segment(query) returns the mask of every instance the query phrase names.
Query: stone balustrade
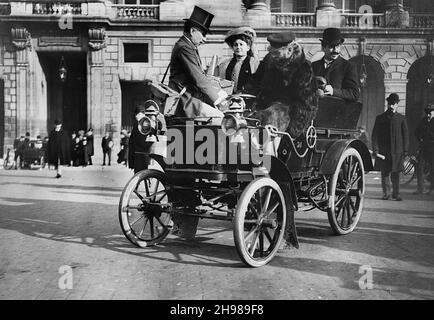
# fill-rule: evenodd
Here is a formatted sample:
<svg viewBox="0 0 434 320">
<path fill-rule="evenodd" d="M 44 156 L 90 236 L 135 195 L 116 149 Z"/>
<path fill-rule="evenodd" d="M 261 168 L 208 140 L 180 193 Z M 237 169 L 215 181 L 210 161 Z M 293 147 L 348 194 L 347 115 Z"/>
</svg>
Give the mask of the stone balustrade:
<svg viewBox="0 0 434 320">
<path fill-rule="evenodd" d="M 315 13 L 272 13 L 276 26 L 283 26 L 304 27 L 314 27 L 315 25 Z"/>
<path fill-rule="evenodd" d="M 159 5 L 112 5 L 112 9 L 116 11 L 116 17 L 120 19 L 136 19 L 145 20 L 152 19 L 150 20 L 159 19 Z"/>
<path fill-rule="evenodd" d="M 78 15 L 82 15 L 82 3 L 70 2 L 71 3 L 65 2 L 44 2 L 38 3 L 40 2 L 33 2 L 33 14 L 40 15 L 62 15 L 67 14 Z"/>
<path fill-rule="evenodd" d="M 434 14 L 411 14 L 410 17 L 410 27 L 417 28 L 434 28 Z"/>
<path fill-rule="evenodd" d="M 344 21 L 344 27 L 352 27 L 359 28 L 364 26 L 368 28 L 379 28 L 384 27 L 385 23 L 383 22 L 385 21 L 384 14 L 380 13 L 378 14 L 360 13 L 343 13 Z"/>
</svg>

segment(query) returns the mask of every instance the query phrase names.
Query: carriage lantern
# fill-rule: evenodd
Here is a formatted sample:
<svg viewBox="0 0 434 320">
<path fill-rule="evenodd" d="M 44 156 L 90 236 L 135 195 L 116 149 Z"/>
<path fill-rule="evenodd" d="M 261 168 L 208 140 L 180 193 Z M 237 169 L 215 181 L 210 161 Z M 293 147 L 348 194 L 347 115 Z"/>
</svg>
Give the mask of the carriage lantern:
<svg viewBox="0 0 434 320">
<path fill-rule="evenodd" d="M 145 136 L 155 136 L 161 128 L 161 122 L 157 118 L 159 111 L 158 106 L 155 101 L 149 100 L 145 102 L 146 111 L 145 109 L 145 116 L 138 121 L 138 129 L 141 134 Z"/>
<path fill-rule="evenodd" d="M 243 118 L 243 113 L 245 109 L 245 101 L 241 98 L 231 98 L 231 104 L 228 110 L 226 111 L 221 125 L 223 133 L 228 136 L 232 136 L 239 130 L 247 127 L 247 121 Z"/>
<path fill-rule="evenodd" d="M 61 82 L 64 82 L 66 80 L 67 76 L 67 70 L 65 61 L 63 56 L 62 55 L 58 71 L 59 73 L 59 77 Z"/>
</svg>

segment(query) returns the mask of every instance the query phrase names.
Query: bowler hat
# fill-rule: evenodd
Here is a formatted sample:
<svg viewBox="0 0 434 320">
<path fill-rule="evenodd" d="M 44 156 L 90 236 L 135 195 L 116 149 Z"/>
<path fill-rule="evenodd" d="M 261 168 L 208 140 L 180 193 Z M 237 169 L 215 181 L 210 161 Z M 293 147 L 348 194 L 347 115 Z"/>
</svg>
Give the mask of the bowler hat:
<svg viewBox="0 0 434 320">
<path fill-rule="evenodd" d="M 145 113 L 146 109 L 147 108 L 143 105 L 141 104 L 137 106 L 136 107 L 134 111 L 135 116 L 136 115 L 141 112 Z"/>
<path fill-rule="evenodd" d="M 214 17 L 214 15 L 203 9 L 197 6 L 195 6 L 191 15 L 189 19 L 183 19 L 183 20 L 191 23 L 196 26 L 200 27 L 204 32 L 205 34 L 209 32 L 209 28 Z"/>
<path fill-rule="evenodd" d="M 391 93 L 388 97 L 387 99 L 386 99 L 389 104 L 389 105 L 393 105 L 399 102 L 400 100 L 398 94 L 394 93 Z"/>
<path fill-rule="evenodd" d="M 434 103 L 429 103 L 425 108 L 425 113 L 427 114 L 431 112 L 432 111 L 434 111 Z"/>
<path fill-rule="evenodd" d="M 245 36 L 253 42 L 254 38 L 256 38 L 256 33 L 253 28 L 247 26 L 245 27 L 241 27 L 230 30 L 227 34 L 225 38 L 225 42 L 229 45 L 233 45 L 232 44 L 237 38 L 238 37 Z"/>
<path fill-rule="evenodd" d="M 289 44 L 290 43 L 295 40 L 296 36 L 294 35 L 296 34 L 291 31 L 287 32 L 275 33 L 269 35 L 266 40 L 269 41 L 271 46 L 275 48 L 279 48 Z"/>
<path fill-rule="evenodd" d="M 336 28 L 328 28 L 323 31 L 323 35 L 321 41 L 323 45 L 334 45 L 341 44 L 345 41 L 341 34 L 341 33 L 340 29 Z"/>
<path fill-rule="evenodd" d="M 59 125 L 63 123 L 59 120 L 57 118 L 54 122 L 55 125 Z"/>
</svg>

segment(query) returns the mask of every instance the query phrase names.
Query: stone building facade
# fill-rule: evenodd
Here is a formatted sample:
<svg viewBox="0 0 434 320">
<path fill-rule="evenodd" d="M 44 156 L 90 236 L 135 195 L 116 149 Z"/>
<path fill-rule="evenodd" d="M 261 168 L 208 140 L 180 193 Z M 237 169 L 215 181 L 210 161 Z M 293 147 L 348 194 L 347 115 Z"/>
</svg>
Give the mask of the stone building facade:
<svg viewBox="0 0 434 320">
<path fill-rule="evenodd" d="M 427 85 L 433 63 L 434 45 L 434 7 L 431 11 L 431 1 L 426 1 L 426 8 L 418 6 L 424 13 L 413 12 L 410 1 L 346 1 L 347 7 L 357 8 L 355 13 L 348 13 L 332 0 L 309 1 L 309 8 L 316 7 L 315 12 L 271 12 L 270 7 L 276 8 L 276 3 L 271 1 L 245 1 L 175 0 L 146 2 L 151 4 L 127 4 L 123 1 L 22 1 L 16 0 L 0 4 L 0 148 L 4 151 L 12 145 L 14 138 L 28 131 L 33 136 L 39 135 L 46 136 L 56 118 L 63 119 L 66 129 L 70 131 L 93 127 L 95 131 L 95 144 L 97 148 L 105 131 L 111 131 L 118 143 L 120 129 L 132 126 L 134 106 L 146 98 L 144 79 L 161 81 L 168 65 L 173 45 L 182 33 L 182 19 L 189 16 L 194 5 L 199 5 L 216 15 L 206 44 L 199 49 L 206 66 L 215 54 L 221 59 L 232 54 L 224 42 L 224 35 L 232 27 L 249 24 L 258 32 L 254 50 L 261 59 L 267 52 L 267 35 L 274 31 L 293 30 L 303 45 L 308 58 L 312 61 L 322 58 L 320 39 L 324 28 L 331 26 L 341 27 L 346 39 L 342 55 L 366 70 L 367 79 L 362 91 L 364 107 L 359 124 L 365 125 L 370 133 L 376 115 L 384 110 L 387 95 L 396 91 L 401 97 L 399 111 L 406 114 L 412 131 L 423 114 L 423 109 L 428 101 L 434 101 L 434 87 Z M 67 73 L 65 82 L 60 80 L 58 72 L 63 60 Z M 384 11 L 370 13 L 369 9 L 380 4 Z"/>
</svg>

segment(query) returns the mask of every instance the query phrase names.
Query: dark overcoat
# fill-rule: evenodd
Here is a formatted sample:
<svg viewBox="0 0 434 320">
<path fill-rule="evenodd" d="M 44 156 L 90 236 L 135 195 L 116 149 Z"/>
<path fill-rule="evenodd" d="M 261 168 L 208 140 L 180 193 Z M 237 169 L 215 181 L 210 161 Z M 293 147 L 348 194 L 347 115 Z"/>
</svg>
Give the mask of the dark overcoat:
<svg viewBox="0 0 434 320">
<path fill-rule="evenodd" d="M 375 161 L 374 170 L 389 172 L 401 172 L 404 168 L 403 159 L 408 150 L 409 138 L 408 133 L 408 129 L 405 117 L 401 114 L 397 112 L 392 113 L 390 109 L 385 112 L 377 116 L 375 122 L 371 138 L 373 151 L 374 152 L 385 156 L 384 160 L 377 157 Z"/>
<path fill-rule="evenodd" d="M 198 105 L 192 108 L 200 109 L 200 100 L 212 106 L 219 98 L 219 94 L 222 90 L 208 77 L 206 75 L 202 68 L 201 60 L 197 48 L 186 35 L 183 35 L 176 43 L 172 51 L 170 65 L 169 87 L 179 92 L 184 88 L 186 88 L 186 92 L 181 98 L 179 105 L 178 115 L 189 104 L 194 103 Z"/>
<path fill-rule="evenodd" d="M 66 165 L 70 164 L 70 153 L 71 149 L 70 144 L 70 136 L 62 129 L 56 132 L 53 128 L 49 135 L 48 146 L 47 148 L 48 152 L 48 163 L 52 165 L 57 165 L 59 160 L 61 165 Z"/>
<path fill-rule="evenodd" d="M 434 161 L 434 119 L 432 119 L 429 122 L 427 117 L 424 117 L 419 124 L 415 131 L 415 135 L 420 143 L 420 156 L 429 162 Z"/>
<path fill-rule="evenodd" d="M 147 169 L 150 161 L 149 154 L 150 147 L 152 146 L 153 142 L 146 142 L 146 137 L 140 133 L 138 129 L 138 125 L 137 120 L 131 133 L 128 143 L 128 164 L 129 168 L 134 169 L 134 174 L 142 170 Z"/>
<path fill-rule="evenodd" d="M 93 156 L 94 154 L 94 138 L 93 134 L 88 134 L 87 136 L 86 134 L 87 140 L 87 148 L 86 146 L 87 151 L 87 155 L 89 156 Z"/>
<path fill-rule="evenodd" d="M 333 96 L 341 98 L 350 101 L 357 101 L 360 96 L 360 91 L 359 78 L 356 66 L 350 62 L 341 57 L 339 57 L 325 70 L 324 58 L 318 61 L 312 62 L 312 68 L 315 76 L 322 76 L 327 80 L 327 84 L 330 84 L 333 88 Z"/>
<path fill-rule="evenodd" d="M 298 137 L 308 126 L 315 117 L 318 106 L 318 99 L 316 95 L 315 86 L 313 79 L 313 72 L 310 64 L 306 59 L 304 53 L 300 47 L 300 51 L 294 51 L 292 57 L 284 64 L 276 65 L 272 58 L 271 54 L 267 54 L 261 62 L 257 71 L 246 85 L 245 88 L 247 92 L 257 95 L 257 113 L 256 117 L 260 119 L 262 124 L 270 124 L 275 126 L 281 131 L 287 131 L 294 137 Z"/>
</svg>

